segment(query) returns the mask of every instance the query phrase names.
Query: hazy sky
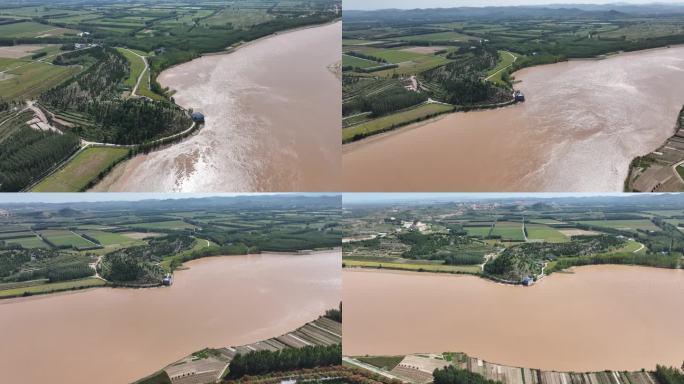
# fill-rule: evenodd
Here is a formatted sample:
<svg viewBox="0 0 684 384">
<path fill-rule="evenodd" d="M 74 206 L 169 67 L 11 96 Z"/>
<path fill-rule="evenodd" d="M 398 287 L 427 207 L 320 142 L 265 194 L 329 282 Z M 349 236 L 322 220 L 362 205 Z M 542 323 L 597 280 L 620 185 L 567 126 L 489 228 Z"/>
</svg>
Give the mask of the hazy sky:
<svg viewBox="0 0 684 384">
<path fill-rule="evenodd" d="M 234 193 L 207 193 L 203 194 L 197 193 L 90 193 L 0 193 L 0 203 L 34 203 L 38 202 L 49 203 L 76 202 L 120 201 L 135 201 L 152 199 L 156 199 L 160 200 L 165 199 L 197 198 L 215 196 L 260 195 L 255 193 L 246 193 L 242 194 Z M 320 194 L 296 193 L 296 195 L 322 195 Z M 262 195 L 269 195 L 266 192 Z"/>
<path fill-rule="evenodd" d="M 599 0 L 579 0 L 575 1 L 569 0 L 343 0 L 343 8 L 350 10 L 364 10 L 393 8 L 404 9 L 427 8 L 444 8 L 464 6 L 481 7 L 485 6 L 520 5 L 568 4 L 595 4 L 626 3 L 637 4 L 650 3 L 650 1 L 638 0 L 603 1 Z M 684 0 L 661 0 L 657 3 L 684 3 Z"/>
<path fill-rule="evenodd" d="M 500 199 L 507 198 L 528 198 L 532 197 L 537 198 L 572 197 L 609 196 L 629 196 L 635 194 L 617 193 L 343 193 L 343 204 L 350 203 L 386 202 L 403 201 L 424 201 L 449 200 L 453 201 L 496 198 Z"/>
</svg>

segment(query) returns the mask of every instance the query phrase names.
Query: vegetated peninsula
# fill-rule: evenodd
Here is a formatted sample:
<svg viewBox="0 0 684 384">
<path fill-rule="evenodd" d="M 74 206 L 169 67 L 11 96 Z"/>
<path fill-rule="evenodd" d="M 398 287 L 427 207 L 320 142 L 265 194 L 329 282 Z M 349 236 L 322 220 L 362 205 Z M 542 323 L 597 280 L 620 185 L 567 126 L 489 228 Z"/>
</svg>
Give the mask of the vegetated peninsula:
<svg viewBox="0 0 684 384">
<path fill-rule="evenodd" d="M 266 252 L 298 253 L 339 247 L 341 236 L 339 228 L 339 197 L 331 196 L 310 197 L 304 196 L 238 196 L 172 200 L 152 200 L 140 202 L 117 201 L 93 203 L 27 204 L 2 204 L 0 208 L 0 298 L 26 296 L 100 286 L 151 287 L 173 284 L 173 271 L 187 261 L 213 255 L 244 255 Z"/>
<path fill-rule="evenodd" d="M 163 70 L 212 52 L 226 52 L 244 43 L 284 30 L 325 23 L 340 17 L 341 7 L 339 0 L 290 1 L 286 2 L 263 0 L 167 2 L 145 1 L 126 3 L 114 0 L 85 2 L 66 0 L 55 2 L 5 2 L 0 8 L 0 139 L 3 149 L 0 153 L 0 191 L 85 191 L 107 174 L 116 164 L 136 154 L 174 143 L 193 133 L 203 122 L 203 114 L 175 105 L 172 93 L 158 84 L 157 77 Z"/>
<path fill-rule="evenodd" d="M 347 143 L 449 112 L 498 107 L 523 101 L 527 95 L 517 92 L 512 74 L 521 68 L 579 58 L 594 58 L 621 52 L 668 46 L 684 43 L 684 8 L 676 5 L 614 5 L 538 6 L 498 7 L 364 11 L 346 10 L 343 19 L 343 142 Z"/>
<path fill-rule="evenodd" d="M 396 356 L 372 356 L 344 357 L 345 363 L 372 373 L 378 380 L 388 384 L 408 383 L 417 384 L 516 384 L 527 383 L 548 384 L 562 382 L 602 382 L 620 384 L 647 383 L 658 384 L 684 384 L 684 372 L 676 367 L 657 366 L 655 370 L 627 371 L 609 371 L 581 373 L 577 372 L 559 372 L 509 366 L 493 363 L 461 353 L 447 353 L 420 353 Z"/>
<path fill-rule="evenodd" d="M 624 264 L 666 268 L 681 268 L 684 264 L 684 200 L 678 195 L 628 197 L 546 198 L 527 196 L 496 199 L 474 199 L 458 202 L 422 202 L 418 199 L 397 204 L 387 203 L 345 205 L 346 214 L 343 218 L 343 263 L 346 268 L 365 268 L 461 274 L 472 274 L 503 283 L 531 285 L 550 274 L 576 266 L 596 264 Z"/>
</svg>

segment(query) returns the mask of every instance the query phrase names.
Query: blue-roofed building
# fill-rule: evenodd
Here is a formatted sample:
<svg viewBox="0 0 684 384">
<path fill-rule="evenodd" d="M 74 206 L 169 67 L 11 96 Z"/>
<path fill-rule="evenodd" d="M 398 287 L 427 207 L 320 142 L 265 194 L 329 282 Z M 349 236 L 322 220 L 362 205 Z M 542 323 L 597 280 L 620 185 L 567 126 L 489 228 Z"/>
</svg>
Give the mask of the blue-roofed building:
<svg viewBox="0 0 684 384">
<path fill-rule="evenodd" d="M 162 280 L 162 284 L 166 286 L 168 286 L 172 285 L 172 276 L 169 274 L 167 274 Z"/>
<path fill-rule="evenodd" d="M 193 112 L 191 115 L 192 120 L 196 123 L 204 123 L 205 117 L 202 113 L 198 112 Z"/>
<path fill-rule="evenodd" d="M 522 283 L 525 286 L 529 286 L 533 284 L 535 279 L 529 276 L 525 276 L 527 277 L 523 278 Z"/>
</svg>

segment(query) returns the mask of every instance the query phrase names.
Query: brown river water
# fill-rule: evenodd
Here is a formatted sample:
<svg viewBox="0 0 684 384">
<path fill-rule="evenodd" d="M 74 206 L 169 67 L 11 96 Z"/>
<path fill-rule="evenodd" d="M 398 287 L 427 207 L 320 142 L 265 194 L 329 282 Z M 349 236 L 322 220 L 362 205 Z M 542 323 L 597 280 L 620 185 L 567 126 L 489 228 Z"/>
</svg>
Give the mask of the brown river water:
<svg viewBox="0 0 684 384">
<path fill-rule="evenodd" d="M 343 187 L 350 191 L 621 191 L 632 158 L 653 151 L 673 134 L 678 113 L 684 103 L 684 46 L 616 55 L 603 60 L 580 60 L 523 69 L 515 74 L 515 79 L 522 81 L 514 86 L 525 93 L 527 102 L 500 109 L 453 114 L 345 146 L 343 157 Z"/>
<path fill-rule="evenodd" d="M 341 81 L 329 67 L 339 62 L 341 57 L 341 22 L 288 32 L 253 42 L 230 54 L 205 56 L 165 71 L 157 78 L 161 84 L 177 91 L 173 97 L 179 105 L 204 113 L 207 124 L 190 138 L 159 151 L 139 156 L 120 165 L 95 187 L 94 191 L 185 191 L 189 192 L 272 191 L 338 191 L 341 168 L 340 130 L 341 124 Z"/>
<path fill-rule="evenodd" d="M 684 359 L 684 334 L 681 329 L 684 316 L 684 270 L 671 270 L 624 266 L 590 266 L 575 269 L 574 273 L 556 273 L 529 287 L 503 285 L 476 277 L 414 273 L 343 270 L 343 299 L 345 308 L 343 352 L 347 355 L 392 355 L 414 353 L 464 352 L 497 364 L 563 371 L 637 370 L 655 368 L 656 363 L 680 367 Z"/>
<path fill-rule="evenodd" d="M 276 336 L 295 329 L 339 304 L 341 296 L 341 255 L 339 250 L 309 255 L 261 255 L 218 257 L 197 260 L 186 264 L 191 269 L 177 271 L 172 287 L 146 289 L 100 288 L 70 293 L 0 301 L 0 328 L 2 332 L 2 347 L 0 351 L 0 382 L 17 384 L 42 383 L 104 383 L 120 384 L 134 381 L 158 370 L 180 358 L 202 348 L 241 345 Z"/>
</svg>

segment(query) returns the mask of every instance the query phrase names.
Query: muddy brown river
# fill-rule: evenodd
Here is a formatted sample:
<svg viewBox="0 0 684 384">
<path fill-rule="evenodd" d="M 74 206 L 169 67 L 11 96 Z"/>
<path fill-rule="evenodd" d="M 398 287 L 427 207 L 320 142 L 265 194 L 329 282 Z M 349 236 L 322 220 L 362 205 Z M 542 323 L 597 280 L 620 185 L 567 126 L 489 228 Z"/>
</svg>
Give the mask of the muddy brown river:
<svg viewBox="0 0 684 384">
<path fill-rule="evenodd" d="M 190 353 L 208 346 L 215 347 L 244 344 L 276 336 L 295 329 L 339 304 L 341 295 L 340 252 L 331 251 L 309 255 L 255 255 L 205 258 L 187 263 L 189 270 L 176 271 L 174 284 L 167 288 L 139 289 L 121 289 L 101 288 L 78 292 L 4 301 L 0 301 L 0 324 L 3 346 L 0 350 L 0 383 L 53 383 L 88 384 L 93 382 L 119 384 L 131 382 L 154 372 Z"/>
<path fill-rule="evenodd" d="M 462 352 L 499 364 L 549 370 L 572 371 L 630 370 L 653 369 L 657 363 L 680 367 L 684 359 L 684 335 L 681 328 L 684 315 L 684 270 L 671 270 L 624 266 L 589 266 L 575 269 L 574 273 L 555 273 L 532 287 L 502 285 L 476 277 L 411 273 L 344 270 L 343 275 L 343 299 L 345 308 L 343 352 L 347 355 L 392 355 L 425 352 Z"/>
<path fill-rule="evenodd" d="M 138 156 L 115 168 L 94 190 L 99 191 L 197 191 L 205 192 L 254 191 L 338 191 L 341 168 L 340 131 L 341 121 L 341 83 L 331 67 L 341 59 L 341 22 L 288 32 L 253 42 L 229 54 L 206 56 L 164 71 L 158 79 L 162 85 L 176 91 L 173 97 L 179 105 L 201 112 L 206 116 L 206 125 L 194 136 L 160 151 Z"/>
<path fill-rule="evenodd" d="M 522 81 L 514 86 L 525 93 L 527 102 L 500 109 L 454 114 L 345 146 L 343 157 L 343 187 L 351 191 L 621 191 L 632 158 L 654 151 L 673 133 L 678 113 L 684 103 L 684 46 L 617 55 L 603 60 L 580 60 L 524 69 L 515 74 L 516 79 Z"/>
</svg>

